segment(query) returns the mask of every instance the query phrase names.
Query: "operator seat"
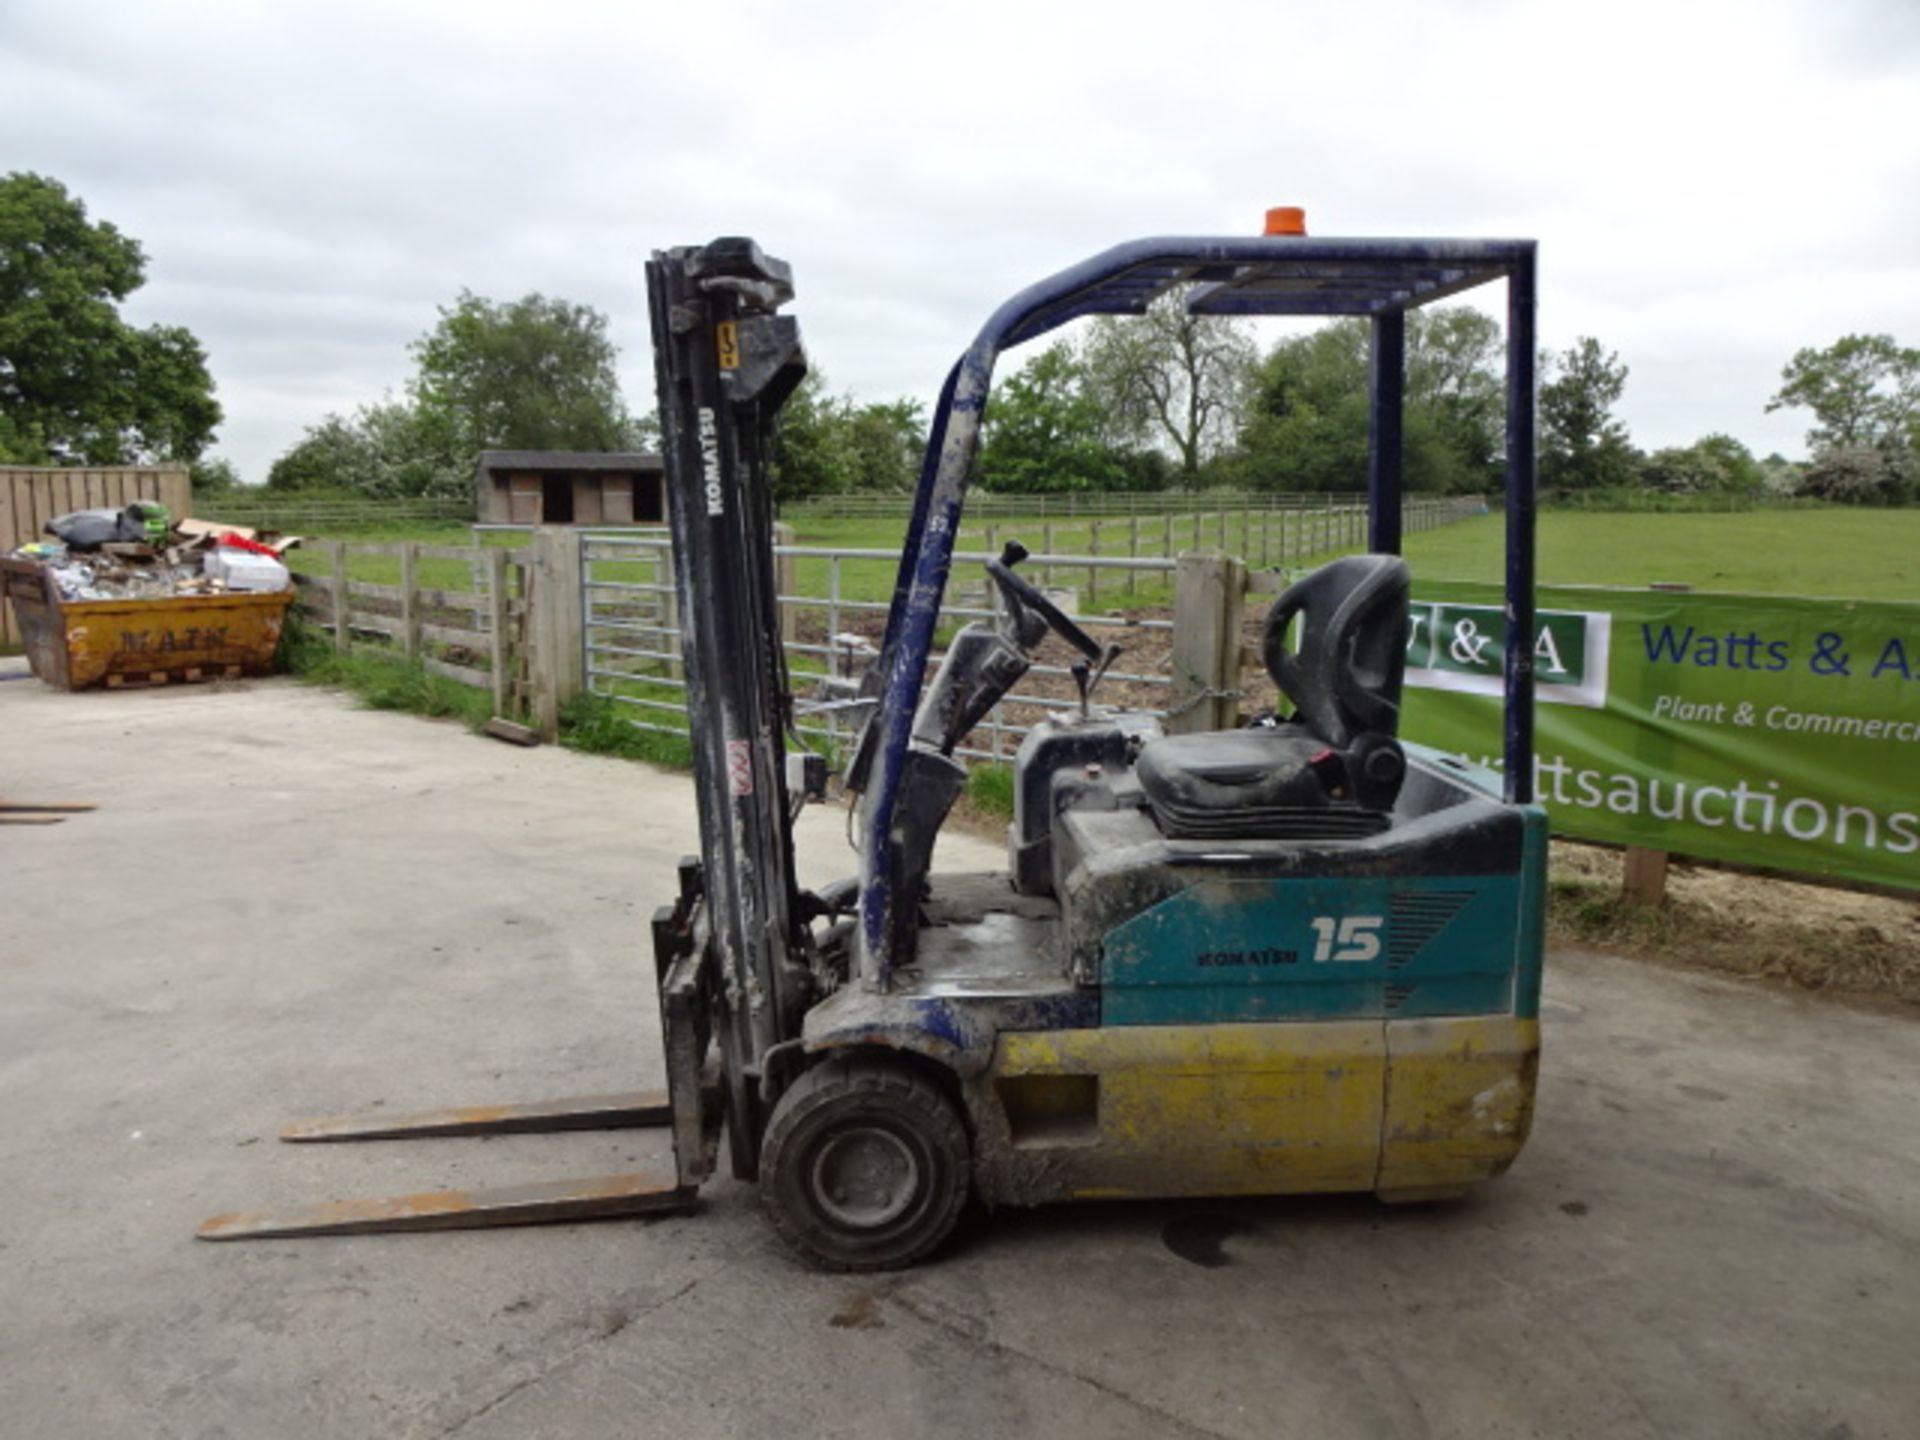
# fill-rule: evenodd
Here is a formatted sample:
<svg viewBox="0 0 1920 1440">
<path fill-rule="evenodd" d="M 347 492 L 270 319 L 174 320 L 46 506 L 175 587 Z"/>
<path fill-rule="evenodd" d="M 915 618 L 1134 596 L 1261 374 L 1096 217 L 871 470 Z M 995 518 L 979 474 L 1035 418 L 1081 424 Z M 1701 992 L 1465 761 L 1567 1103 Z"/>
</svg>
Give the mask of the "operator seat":
<svg viewBox="0 0 1920 1440">
<path fill-rule="evenodd" d="M 1410 577 L 1405 563 L 1394 555 L 1369 554 L 1338 559 L 1295 582 L 1275 601 L 1263 632 L 1263 658 L 1279 690 L 1295 707 L 1290 721 L 1241 729 L 1162 737 L 1143 746 L 1135 770 L 1149 807 L 1164 834 L 1177 838 L 1340 838 L 1384 831 L 1405 775 L 1405 757 L 1396 738 L 1408 634 Z M 1286 649 L 1286 632 L 1295 614 L 1302 616 L 1298 653 Z"/>
</svg>

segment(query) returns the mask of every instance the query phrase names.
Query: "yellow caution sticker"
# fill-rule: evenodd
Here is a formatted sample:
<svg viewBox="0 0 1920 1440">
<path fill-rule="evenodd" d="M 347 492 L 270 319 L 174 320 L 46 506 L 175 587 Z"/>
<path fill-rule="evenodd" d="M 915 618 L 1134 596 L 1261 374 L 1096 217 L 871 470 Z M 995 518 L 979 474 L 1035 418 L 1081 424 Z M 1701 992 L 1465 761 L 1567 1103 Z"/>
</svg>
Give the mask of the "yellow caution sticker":
<svg viewBox="0 0 1920 1440">
<path fill-rule="evenodd" d="M 739 367 L 739 352 L 736 321 L 723 321 L 716 326 L 716 341 L 719 367 L 724 370 L 733 370 Z"/>
</svg>

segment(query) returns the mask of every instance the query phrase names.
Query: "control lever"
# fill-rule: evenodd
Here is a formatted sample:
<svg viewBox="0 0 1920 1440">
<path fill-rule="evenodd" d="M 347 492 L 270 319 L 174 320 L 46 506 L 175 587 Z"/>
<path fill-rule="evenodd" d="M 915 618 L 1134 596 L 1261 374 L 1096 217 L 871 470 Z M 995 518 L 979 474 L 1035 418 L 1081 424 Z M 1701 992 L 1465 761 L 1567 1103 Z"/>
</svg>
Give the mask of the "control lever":
<svg viewBox="0 0 1920 1440">
<path fill-rule="evenodd" d="M 1113 662 L 1122 652 L 1122 647 L 1110 643 L 1103 647 L 1097 669 L 1084 658 L 1076 658 L 1069 667 L 1078 691 L 1080 716 L 1083 721 L 1090 718 L 1090 700 L 1092 692 Z"/>
</svg>

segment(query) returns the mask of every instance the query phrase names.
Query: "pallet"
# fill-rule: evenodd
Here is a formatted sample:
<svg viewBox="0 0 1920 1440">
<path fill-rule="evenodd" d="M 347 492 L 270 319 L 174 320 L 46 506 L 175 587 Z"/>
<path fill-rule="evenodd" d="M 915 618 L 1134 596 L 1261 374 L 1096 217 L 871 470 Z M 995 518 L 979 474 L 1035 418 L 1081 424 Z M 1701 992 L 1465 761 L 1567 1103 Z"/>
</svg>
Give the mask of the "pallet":
<svg viewBox="0 0 1920 1440">
<path fill-rule="evenodd" d="M 113 673 L 106 676 L 106 686 L 111 689 L 131 689 L 163 686 L 177 681 L 183 683 L 204 683 L 212 681 L 238 679 L 244 674 L 244 667 L 236 664 L 221 666 L 193 666 L 178 672 L 155 671 L 144 674 Z"/>
</svg>

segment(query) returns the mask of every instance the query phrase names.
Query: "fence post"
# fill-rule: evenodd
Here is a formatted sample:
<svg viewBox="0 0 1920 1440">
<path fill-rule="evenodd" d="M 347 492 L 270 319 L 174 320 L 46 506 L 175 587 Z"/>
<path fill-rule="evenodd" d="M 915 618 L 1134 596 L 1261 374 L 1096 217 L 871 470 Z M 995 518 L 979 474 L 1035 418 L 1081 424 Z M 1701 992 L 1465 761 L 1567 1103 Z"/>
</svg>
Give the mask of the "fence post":
<svg viewBox="0 0 1920 1440">
<path fill-rule="evenodd" d="M 779 554 L 776 548 L 774 572 L 779 634 L 782 645 L 797 644 L 799 637 L 798 617 L 799 605 L 778 597 L 796 595 L 796 562 L 793 556 Z M 792 526 L 776 522 L 774 529 L 774 543 L 776 547 L 791 546 L 796 543 L 795 532 Z"/>
<path fill-rule="evenodd" d="M 581 535 L 567 527 L 540 527 L 533 531 L 530 568 L 533 577 L 530 657 L 535 725 L 544 741 L 557 740 L 560 709 L 584 689 L 584 619 L 582 598 Z"/>
<path fill-rule="evenodd" d="M 1172 652 L 1172 696 L 1166 728 L 1173 734 L 1228 728 L 1237 722 L 1245 583 L 1245 562 L 1220 552 L 1202 550 L 1180 555 L 1177 562 Z"/>
<path fill-rule="evenodd" d="M 327 543 L 330 558 L 332 623 L 336 650 L 343 654 L 349 650 L 351 641 L 348 626 L 349 605 L 347 588 L 348 584 L 344 542 L 331 541 Z"/>
<path fill-rule="evenodd" d="M 1664 904 L 1670 856 L 1668 851 L 1628 846 L 1624 855 L 1622 898 L 1628 903 L 1657 908 Z M 1648 588 L 1658 591 L 1684 593 L 1690 590 L 1690 585 L 1683 582 L 1654 582 Z"/>
<path fill-rule="evenodd" d="M 1139 517 L 1136 509 L 1129 522 L 1129 558 L 1138 560 L 1140 551 L 1140 530 Z M 1130 598 L 1136 593 L 1138 570 L 1130 567 L 1126 576 L 1126 588 Z"/>
<path fill-rule="evenodd" d="M 1622 898 L 1630 903 L 1657 908 L 1664 902 L 1670 852 L 1632 847 L 1626 847 L 1624 859 Z"/>
<path fill-rule="evenodd" d="M 1049 521 L 1042 525 L 1042 553 L 1050 555 L 1053 551 L 1054 535 L 1053 524 Z M 1042 586 L 1050 589 L 1053 584 L 1053 571 L 1050 564 L 1042 565 Z"/>
<path fill-rule="evenodd" d="M 421 621 L 417 583 L 418 541 L 402 543 L 400 556 L 401 622 L 403 656 L 410 663 L 421 657 Z"/>
<path fill-rule="evenodd" d="M 491 651 L 493 712 L 496 717 L 511 718 L 508 714 L 508 691 L 512 658 L 509 640 L 509 620 L 507 588 L 507 551 L 498 547 L 489 547 L 484 555 L 487 579 Z M 480 568 L 477 556 L 475 568 Z"/>
<path fill-rule="evenodd" d="M 670 544 L 654 547 L 655 565 L 655 583 L 665 587 L 660 595 L 663 626 L 660 643 L 660 650 L 675 656 L 683 656 L 685 649 L 680 627 L 679 601 L 673 553 Z M 684 664 L 677 658 L 668 662 L 666 675 L 673 680 L 684 680 Z"/>
</svg>

